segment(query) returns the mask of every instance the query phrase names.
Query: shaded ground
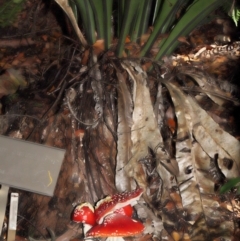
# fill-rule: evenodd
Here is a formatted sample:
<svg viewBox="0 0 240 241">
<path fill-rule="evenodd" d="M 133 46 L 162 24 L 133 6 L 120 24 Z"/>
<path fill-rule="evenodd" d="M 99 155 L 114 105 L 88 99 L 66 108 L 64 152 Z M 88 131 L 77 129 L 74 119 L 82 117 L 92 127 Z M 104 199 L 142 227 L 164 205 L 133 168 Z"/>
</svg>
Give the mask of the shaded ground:
<svg viewBox="0 0 240 241">
<path fill-rule="evenodd" d="M 94 203 L 105 196 L 116 192 L 115 182 L 116 150 L 117 115 L 116 106 L 116 80 L 114 80 L 112 70 L 106 64 L 105 71 L 108 82 L 104 83 L 104 90 L 112 94 L 104 101 L 103 118 L 94 129 L 77 121 L 73 114 L 86 123 L 90 123 L 97 118 L 95 111 L 94 94 L 86 72 L 86 67 L 82 65 L 82 55 L 81 48 L 74 40 L 74 35 L 68 22 L 55 4 L 50 4 L 32 0 L 26 2 L 24 9 L 10 27 L 1 27 L 0 51 L 1 59 L 0 63 L 1 71 L 0 81 L 1 97 L 1 113 L 0 134 L 66 149 L 67 153 L 61 170 L 54 197 L 52 198 L 20 191 L 18 230 L 18 237 L 44 239 L 56 235 L 58 241 L 69 240 L 73 237 L 81 237 L 81 227 L 70 222 L 70 216 L 74 206 L 84 201 Z M 228 22 L 219 24 L 214 22 L 195 31 L 188 40 L 184 40 L 177 52 L 182 54 L 195 48 L 212 43 L 215 37 L 222 34 Z M 236 83 L 239 76 L 239 60 L 235 59 L 231 60 L 224 56 L 215 61 L 205 62 L 204 70 L 220 79 L 228 79 L 232 83 Z M 239 131 L 236 126 L 239 119 L 235 111 L 229 107 L 227 111 L 220 113 L 222 127 L 226 130 L 239 138 Z M 156 84 L 152 80 L 150 88 L 153 99 L 156 95 Z M 202 99 L 202 105 L 209 111 L 218 114 L 214 107 L 208 106 Z M 71 88 L 78 89 L 78 97 L 74 98 L 75 92 L 71 92 Z M 144 235 L 141 240 L 149 240 L 152 235 Z M 153 174 L 150 181 L 152 185 L 156 183 Z M 9 76 L 12 72 L 8 69 L 14 69 L 13 76 L 9 81 Z M 231 31 L 231 26 L 228 34 L 236 38 Z M 84 86 L 85 93 L 80 90 Z M 83 136 L 79 136 L 79 132 L 83 132 Z M 149 172 L 153 171 L 149 166 Z"/>
</svg>

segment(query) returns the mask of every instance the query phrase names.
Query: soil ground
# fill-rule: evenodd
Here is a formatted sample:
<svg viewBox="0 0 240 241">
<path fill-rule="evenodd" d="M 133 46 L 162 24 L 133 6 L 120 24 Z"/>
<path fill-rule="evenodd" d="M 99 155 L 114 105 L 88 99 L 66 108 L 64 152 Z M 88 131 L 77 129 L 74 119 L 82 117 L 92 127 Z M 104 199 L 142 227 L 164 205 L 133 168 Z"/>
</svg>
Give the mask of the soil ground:
<svg viewBox="0 0 240 241">
<path fill-rule="evenodd" d="M 65 101 L 65 91 L 72 83 L 76 82 L 81 74 L 85 69 L 81 62 L 82 52 L 69 22 L 55 3 L 49 1 L 27 0 L 22 9 L 17 15 L 17 19 L 12 19 L 10 25 L 0 27 L 0 112 L 2 116 L 0 126 L 0 134 L 62 148 L 67 149 L 67 155 L 64 162 L 54 196 L 51 198 L 18 190 L 20 194 L 17 240 L 25 240 L 29 237 L 42 240 L 57 235 L 57 241 L 69 240 L 73 237 L 81 236 L 81 227 L 69 221 L 74 205 L 84 200 L 91 201 L 115 192 L 114 179 L 114 171 L 116 151 L 116 143 L 110 129 L 101 125 L 92 131 L 86 129 L 84 135 L 84 148 L 78 148 L 81 144 L 81 140 L 77 136 L 76 132 L 82 128 L 71 115 Z M 185 54 L 203 45 L 211 44 L 216 36 L 221 35 L 228 24 L 228 20 L 220 25 L 215 22 L 202 26 L 194 31 L 188 39 L 181 39 L 181 44 L 176 53 Z M 236 83 L 240 75 L 239 60 L 230 60 L 224 57 L 208 66 L 208 71 L 214 75 Z M 87 153 L 88 158 L 86 166 L 78 166 L 76 159 L 85 157 Z M 229 116 L 227 125 L 234 126 L 240 116 Z M 104 162 L 108 163 L 105 167 L 105 172 L 98 174 L 98 169 Z M 233 27 L 229 26 L 229 33 L 236 39 L 238 38 L 236 29 L 231 33 Z M 87 97 L 83 108 L 87 110 L 91 103 Z M 239 130 L 234 127 L 234 135 L 239 137 Z M 148 240 L 148 235 L 141 240 Z M 116 122 L 115 117 L 111 116 L 112 120 Z M 5 3 L 1 0 L 0 5 Z M 7 207 L 6 218 L 8 213 Z"/>
</svg>

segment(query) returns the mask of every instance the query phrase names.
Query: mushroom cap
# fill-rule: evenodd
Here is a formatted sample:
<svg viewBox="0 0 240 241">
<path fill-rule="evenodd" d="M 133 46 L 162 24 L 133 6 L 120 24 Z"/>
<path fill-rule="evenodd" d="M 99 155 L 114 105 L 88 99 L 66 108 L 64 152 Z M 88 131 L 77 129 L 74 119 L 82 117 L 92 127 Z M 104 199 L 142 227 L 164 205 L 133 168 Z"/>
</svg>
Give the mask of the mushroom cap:
<svg viewBox="0 0 240 241">
<path fill-rule="evenodd" d="M 86 237 L 115 237 L 120 237 L 133 236 L 141 233 L 144 229 L 144 225 L 140 222 L 129 217 L 128 216 L 117 213 L 112 213 L 114 214 L 110 214 L 104 218 L 103 222 L 94 226 L 86 233 Z"/>
<path fill-rule="evenodd" d="M 126 206 L 121 208 L 114 211 L 114 213 L 117 213 L 128 216 L 128 217 L 132 217 L 133 213 L 133 208 L 130 204 Z"/>
<path fill-rule="evenodd" d="M 83 204 L 76 206 L 76 207 L 73 212 L 72 216 L 72 220 L 76 222 L 86 223 L 87 224 L 94 225 L 96 222 L 95 213 L 94 215 L 94 210 L 91 204 L 87 203 L 83 203 Z"/>
<path fill-rule="evenodd" d="M 82 138 L 84 135 L 85 131 L 82 129 L 77 129 L 75 132 L 75 136 L 80 137 Z"/>
<path fill-rule="evenodd" d="M 128 205 L 130 205 L 132 206 L 136 204 L 138 199 L 140 198 L 143 192 L 143 189 L 139 188 L 129 192 L 125 192 L 117 194 L 115 194 L 111 196 L 109 196 L 101 200 L 96 204 L 95 211 L 96 222 L 100 224 L 106 216 L 114 212 L 118 209 L 120 209 Z"/>
</svg>

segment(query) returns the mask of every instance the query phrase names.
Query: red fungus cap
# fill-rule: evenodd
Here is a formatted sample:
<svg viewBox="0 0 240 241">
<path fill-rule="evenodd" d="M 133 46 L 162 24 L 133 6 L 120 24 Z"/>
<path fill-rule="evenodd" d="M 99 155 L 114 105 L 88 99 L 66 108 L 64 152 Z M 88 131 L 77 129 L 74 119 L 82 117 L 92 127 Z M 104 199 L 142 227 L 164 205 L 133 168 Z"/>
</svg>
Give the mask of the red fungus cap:
<svg viewBox="0 0 240 241">
<path fill-rule="evenodd" d="M 109 215 L 104 218 L 103 223 L 94 226 L 86 233 L 86 237 L 120 237 L 133 236 L 141 233 L 144 229 L 144 225 L 140 222 L 129 217 L 128 216 L 116 213 L 114 213 Z"/>
<path fill-rule="evenodd" d="M 91 204 L 87 203 L 83 203 L 83 204 L 77 206 L 74 210 L 72 216 L 72 220 L 76 222 L 86 223 L 87 224 L 94 225 L 96 223 L 95 218 L 94 210 Z"/>
<path fill-rule="evenodd" d="M 100 224 L 106 216 L 116 211 L 117 210 L 129 205 L 133 206 L 134 205 L 135 205 L 137 201 L 141 196 L 143 192 L 143 189 L 139 188 L 129 192 L 124 192 L 119 194 L 115 194 L 111 196 L 109 196 L 101 200 L 96 204 L 95 211 L 96 222 Z"/>
<path fill-rule="evenodd" d="M 75 131 L 75 135 L 76 137 L 80 137 L 82 139 L 84 135 L 85 131 L 83 129 L 79 129 Z"/>
<path fill-rule="evenodd" d="M 130 204 L 122 208 L 115 210 L 114 213 L 117 213 L 128 216 L 128 217 L 132 217 L 133 213 L 133 208 Z"/>
</svg>

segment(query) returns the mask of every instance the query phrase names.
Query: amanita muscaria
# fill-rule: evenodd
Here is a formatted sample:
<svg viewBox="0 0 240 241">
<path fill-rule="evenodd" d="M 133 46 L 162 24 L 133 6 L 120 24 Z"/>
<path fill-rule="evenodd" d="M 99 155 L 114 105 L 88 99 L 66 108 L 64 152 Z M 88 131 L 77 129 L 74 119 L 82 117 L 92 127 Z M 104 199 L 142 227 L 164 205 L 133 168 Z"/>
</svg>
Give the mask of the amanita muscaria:
<svg viewBox="0 0 240 241">
<path fill-rule="evenodd" d="M 125 192 L 106 197 L 98 202 L 97 203 L 94 210 L 91 204 L 87 203 L 80 204 L 74 209 L 72 217 L 72 221 L 83 223 L 84 233 L 86 238 L 108 237 L 108 241 L 113 240 L 123 240 L 122 237 L 127 236 L 131 236 L 136 235 L 140 233 L 144 230 L 144 225 L 140 222 L 132 218 L 133 210 L 132 206 L 136 204 L 138 199 L 140 198 L 143 192 L 142 188 L 138 188 L 134 190 L 129 192 Z"/>
</svg>

